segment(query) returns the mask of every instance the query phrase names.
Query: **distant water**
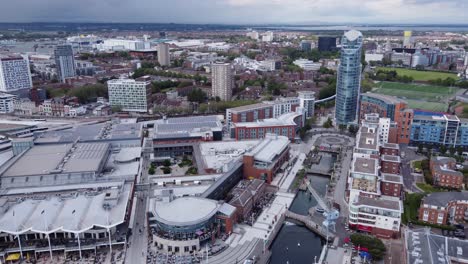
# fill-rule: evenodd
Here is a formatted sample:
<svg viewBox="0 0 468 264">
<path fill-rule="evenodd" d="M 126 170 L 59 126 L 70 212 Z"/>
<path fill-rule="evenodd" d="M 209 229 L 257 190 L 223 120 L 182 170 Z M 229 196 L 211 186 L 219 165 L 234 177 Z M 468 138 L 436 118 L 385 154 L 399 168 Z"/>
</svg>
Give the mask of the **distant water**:
<svg viewBox="0 0 468 264">
<path fill-rule="evenodd" d="M 370 26 L 362 25 L 355 25 L 351 26 L 341 25 L 331 25 L 329 26 L 260 26 L 255 28 L 263 29 L 284 30 L 311 31 L 344 31 L 352 29 L 363 31 L 373 31 L 377 30 L 398 31 L 407 30 L 418 31 L 440 31 L 445 32 L 449 31 L 456 32 L 468 32 L 468 25 L 368 25 Z"/>
<path fill-rule="evenodd" d="M 285 264 L 289 262 L 289 264 L 312 264 L 315 256 L 319 259 L 323 245 L 323 241 L 320 237 L 303 226 L 293 225 L 283 225 L 271 249 L 272 253 L 270 264 Z M 300 248 L 298 245 L 299 242 Z"/>
</svg>

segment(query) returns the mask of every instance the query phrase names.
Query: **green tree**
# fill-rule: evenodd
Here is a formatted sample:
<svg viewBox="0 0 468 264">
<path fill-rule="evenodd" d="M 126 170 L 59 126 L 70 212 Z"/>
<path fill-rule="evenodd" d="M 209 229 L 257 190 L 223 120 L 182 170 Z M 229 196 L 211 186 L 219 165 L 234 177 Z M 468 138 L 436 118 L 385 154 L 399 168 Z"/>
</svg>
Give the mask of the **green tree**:
<svg viewBox="0 0 468 264">
<path fill-rule="evenodd" d="M 323 127 L 326 128 L 331 128 L 333 125 L 333 123 L 330 117 L 323 123 Z"/>
<path fill-rule="evenodd" d="M 350 236 L 351 240 L 352 243 L 357 246 L 363 247 L 368 249 L 372 257 L 376 260 L 382 260 L 386 253 L 386 248 L 382 240 L 378 239 L 378 238 L 367 235 L 355 233 Z"/>
<path fill-rule="evenodd" d="M 456 153 L 456 150 L 453 146 L 449 148 L 449 152 L 452 156 L 453 155 Z"/>
<path fill-rule="evenodd" d="M 153 165 L 151 165 L 148 171 L 148 172 L 150 175 L 154 175 L 155 173 L 155 169 Z"/>
<path fill-rule="evenodd" d="M 447 147 L 445 145 L 441 145 L 439 148 L 439 152 L 442 154 L 445 154 L 447 151 Z"/>
<path fill-rule="evenodd" d="M 418 146 L 418 153 L 422 153 L 423 149 L 423 144 L 418 144 L 417 148 Z"/>
<path fill-rule="evenodd" d="M 357 133 L 359 128 L 357 126 L 351 125 L 348 127 L 348 132 L 354 135 L 355 134 Z"/>
<path fill-rule="evenodd" d="M 168 167 L 172 166 L 171 165 L 171 161 L 168 159 L 167 159 L 163 161 L 163 166 Z"/>
<path fill-rule="evenodd" d="M 194 102 L 203 103 L 207 97 L 207 95 L 200 89 L 194 89 L 187 94 L 187 98 L 190 102 Z"/>
</svg>

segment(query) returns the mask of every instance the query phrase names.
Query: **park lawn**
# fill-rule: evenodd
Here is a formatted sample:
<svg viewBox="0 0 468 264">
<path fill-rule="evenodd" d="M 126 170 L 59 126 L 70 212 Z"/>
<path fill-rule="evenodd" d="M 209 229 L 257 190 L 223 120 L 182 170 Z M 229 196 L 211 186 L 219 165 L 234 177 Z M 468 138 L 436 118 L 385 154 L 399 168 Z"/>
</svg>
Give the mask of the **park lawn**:
<svg viewBox="0 0 468 264">
<path fill-rule="evenodd" d="M 424 196 L 424 194 L 420 193 L 408 193 L 405 195 L 404 206 L 404 212 L 402 216 L 402 222 L 406 224 L 410 221 L 413 222 L 417 220 L 418 214 L 418 210 L 421 203 L 421 201 Z"/>
<path fill-rule="evenodd" d="M 413 162 L 413 166 L 414 168 L 419 170 L 422 171 L 422 160 L 418 160 Z"/>
<path fill-rule="evenodd" d="M 442 103 L 430 102 L 426 101 L 412 100 L 408 100 L 406 99 L 409 108 L 414 109 L 418 109 L 436 112 L 446 112 L 448 108 L 448 104 Z"/>
<path fill-rule="evenodd" d="M 432 71 L 419 71 L 410 69 L 400 68 L 382 67 L 378 67 L 377 70 L 379 70 L 390 71 L 395 70 L 399 76 L 403 76 L 404 75 L 412 77 L 416 81 L 426 81 L 440 79 L 438 78 L 443 79 L 450 78 L 457 79 L 457 75 L 453 73 L 438 72 Z"/>
</svg>

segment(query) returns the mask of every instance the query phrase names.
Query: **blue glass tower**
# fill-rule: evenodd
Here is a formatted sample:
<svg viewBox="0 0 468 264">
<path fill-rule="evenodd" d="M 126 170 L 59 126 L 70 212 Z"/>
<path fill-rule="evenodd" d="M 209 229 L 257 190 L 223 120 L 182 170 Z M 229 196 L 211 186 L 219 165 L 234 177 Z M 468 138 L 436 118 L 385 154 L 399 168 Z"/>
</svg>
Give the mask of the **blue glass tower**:
<svg viewBox="0 0 468 264">
<path fill-rule="evenodd" d="M 363 37 L 360 31 L 351 30 L 345 33 L 341 42 L 341 58 L 337 76 L 336 98 L 335 111 L 335 120 L 337 125 L 348 125 L 357 122 L 357 116 L 360 90 L 361 74 L 362 69 L 361 60 L 361 54 Z"/>
</svg>

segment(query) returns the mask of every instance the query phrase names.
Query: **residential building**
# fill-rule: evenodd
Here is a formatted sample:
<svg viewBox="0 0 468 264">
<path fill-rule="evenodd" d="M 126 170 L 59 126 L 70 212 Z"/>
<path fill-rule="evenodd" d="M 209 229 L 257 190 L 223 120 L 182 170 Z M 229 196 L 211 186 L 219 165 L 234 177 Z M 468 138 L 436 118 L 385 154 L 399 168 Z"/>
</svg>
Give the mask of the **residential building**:
<svg viewBox="0 0 468 264">
<path fill-rule="evenodd" d="M 453 158 L 439 156 L 431 158 L 430 163 L 430 167 L 434 185 L 444 187 L 457 189 L 461 189 L 463 186 L 464 174 L 456 170 L 456 160 Z"/>
<path fill-rule="evenodd" d="M 151 83 L 147 80 L 139 81 L 131 79 L 114 79 L 107 82 L 109 98 L 109 104 L 113 107 L 119 107 L 122 111 L 137 112 L 147 112 L 151 109 L 152 105 L 151 100 Z"/>
<path fill-rule="evenodd" d="M 443 224 L 445 225 L 449 223 L 463 223 L 464 221 L 468 221 L 468 192 L 435 192 L 426 195 L 422 200 L 419 210 L 419 220 L 433 224 Z"/>
<path fill-rule="evenodd" d="M 381 145 L 380 149 L 380 153 L 383 155 L 388 155 L 399 156 L 400 154 L 400 149 L 398 144 L 392 143 L 385 143 Z"/>
<path fill-rule="evenodd" d="M 65 79 L 76 76 L 76 68 L 73 51 L 72 46 L 68 44 L 64 44 L 62 45 L 57 45 L 54 51 L 54 55 L 58 77 L 60 82 L 65 83 Z"/>
<path fill-rule="evenodd" d="M 20 56 L 12 55 L 0 55 L 0 92 L 12 93 L 16 93 L 22 91 L 26 91 L 32 88 L 33 84 L 32 83 L 30 68 L 28 59 Z"/>
<path fill-rule="evenodd" d="M 259 33 L 256 31 L 249 31 L 251 32 L 247 32 L 246 35 L 248 37 L 252 39 L 257 40 L 259 39 Z"/>
<path fill-rule="evenodd" d="M 276 118 L 271 118 L 259 120 L 251 122 L 237 122 L 232 124 L 231 136 L 237 140 L 253 139 L 257 139 L 264 138 L 267 134 L 271 133 L 276 135 L 288 137 L 290 141 L 294 141 L 296 137 L 296 133 L 303 125 L 303 116 L 301 113 L 291 112 L 282 115 Z"/>
<path fill-rule="evenodd" d="M 403 178 L 401 175 L 386 173 L 382 173 L 381 178 L 380 184 L 380 188 L 382 195 L 397 197 L 401 197 L 401 194 L 404 189 L 403 182 Z"/>
<path fill-rule="evenodd" d="M 274 33 L 272 31 L 268 31 L 262 34 L 262 41 L 265 42 L 272 42 L 274 39 Z"/>
<path fill-rule="evenodd" d="M 370 233 L 379 237 L 386 238 L 397 238 L 400 232 L 401 216 L 403 212 L 403 206 L 401 201 L 395 197 L 383 196 L 379 198 L 372 198 L 363 196 L 359 196 L 354 200 L 350 202 L 349 224 L 351 228 Z"/>
<path fill-rule="evenodd" d="M 381 155 L 381 161 L 380 168 L 382 173 L 399 174 L 400 174 L 401 160 L 399 156 L 387 155 Z"/>
<path fill-rule="evenodd" d="M 158 61 L 161 66 L 168 66 L 170 65 L 170 61 L 169 46 L 167 43 L 159 43 L 158 46 Z"/>
<path fill-rule="evenodd" d="M 341 56 L 340 64 L 338 69 L 336 95 L 335 112 L 335 120 L 337 125 L 348 125 L 357 122 L 358 109 L 358 105 L 360 89 L 361 73 L 362 69 L 361 60 L 361 54 L 363 35 L 358 31 L 352 30 L 345 33 L 342 39 Z"/>
<path fill-rule="evenodd" d="M 321 52 L 325 52 L 336 51 L 336 46 L 337 38 L 335 37 L 328 37 L 320 36 L 318 39 L 318 50 Z"/>
<path fill-rule="evenodd" d="M 413 45 L 412 40 L 412 31 L 404 31 L 403 46 L 403 48 L 412 48 Z"/>
<path fill-rule="evenodd" d="M 262 142 L 246 153 L 244 155 L 243 160 L 243 164 L 244 177 L 248 179 L 260 179 L 266 181 L 269 185 L 276 174 L 281 168 L 285 162 L 289 160 L 289 144 L 290 142 L 287 137 L 274 135 L 275 134 L 267 134 Z"/>
<path fill-rule="evenodd" d="M 448 147 L 468 147 L 468 120 L 464 119 L 459 119 L 457 116 L 438 113 L 415 111 L 413 119 L 412 118 L 410 140 L 413 145 L 421 144 L 438 145 L 444 145 Z"/>
<path fill-rule="evenodd" d="M 315 92 L 309 91 L 298 91 L 298 95 L 299 101 L 300 102 L 299 106 L 303 108 L 306 114 L 307 119 L 308 118 L 312 118 L 314 116 L 315 100 Z"/>
<path fill-rule="evenodd" d="M 236 208 L 238 217 L 237 221 L 251 221 L 252 217 L 253 209 L 260 199 L 265 193 L 266 185 L 264 180 L 256 179 L 250 180 L 243 180 L 238 183 L 230 192 L 228 196 L 232 198 L 228 203 Z"/>
<path fill-rule="evenodd" d="M 232 96 L 233 84 L 233 75 L 230 63 L 216 63 L 212 65 L 212 97 L 218 97 L 224 101 L 230 101 Z"/>
<path fill-rule="evenodd" d="M 32 115 L 37 113 L 38 111 L 38 107 L 37 107 L 35 102 L 28 99 L 18 99 L 14 101 L 14 112 L 20 115 Z"/>
<path fill-rule="evenodd" d="M 0 114 L 6 114 L 13 113 L 14 111 L 14 103 L 16 99 L 16 96 L 11 94 L 5 93 L 0 92 Z"/>
</svg>

